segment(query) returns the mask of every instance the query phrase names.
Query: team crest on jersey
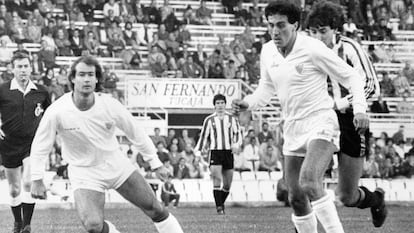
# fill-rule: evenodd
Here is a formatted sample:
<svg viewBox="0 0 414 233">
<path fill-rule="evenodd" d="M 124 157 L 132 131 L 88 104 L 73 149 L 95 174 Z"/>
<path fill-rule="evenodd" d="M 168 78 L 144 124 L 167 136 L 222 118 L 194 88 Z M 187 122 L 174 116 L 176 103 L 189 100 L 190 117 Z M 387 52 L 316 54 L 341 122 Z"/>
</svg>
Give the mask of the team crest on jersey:
<svg viewBox="0 0 414 233">
<path fill-rule="evenodd" d="M 41 103 L 37 103 L 37 107 L 35 109 L 34 113 L 36 117 L 39 117 L 44 111 L 44 110 L 41 105 Z"/>
<path fill-rule="evenodd" d="M 299 64 L 295 66 L 296 71 L 300 74 L 302 74 L 304 67 L 304 65 L 303 64 Z"/>
<path fill-rule="evenodd" d="M 105 122 L 105 127 L 109 130 L 113 127 L 114 123 L 112 122 Z"/>
</svg>

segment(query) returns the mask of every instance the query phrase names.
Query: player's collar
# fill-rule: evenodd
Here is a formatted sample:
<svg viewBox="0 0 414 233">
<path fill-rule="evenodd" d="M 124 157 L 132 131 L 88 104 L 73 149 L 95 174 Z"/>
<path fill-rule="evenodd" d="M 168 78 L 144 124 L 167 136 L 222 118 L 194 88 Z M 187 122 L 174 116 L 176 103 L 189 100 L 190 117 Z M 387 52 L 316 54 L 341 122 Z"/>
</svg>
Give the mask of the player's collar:
<svg viewBox="0 0 414 233">
<path fill-rule="evenodd" d="M 33 89 L 36 90 L 38 89 L 36 85 L 30 80 L 28 80 L 28 84 L 25 91 L 18 83 L 15 77 L 11 80 L 10 89 L 11 90 L 19 90 L 21 92 L 25 95 Z"/>
</svg>

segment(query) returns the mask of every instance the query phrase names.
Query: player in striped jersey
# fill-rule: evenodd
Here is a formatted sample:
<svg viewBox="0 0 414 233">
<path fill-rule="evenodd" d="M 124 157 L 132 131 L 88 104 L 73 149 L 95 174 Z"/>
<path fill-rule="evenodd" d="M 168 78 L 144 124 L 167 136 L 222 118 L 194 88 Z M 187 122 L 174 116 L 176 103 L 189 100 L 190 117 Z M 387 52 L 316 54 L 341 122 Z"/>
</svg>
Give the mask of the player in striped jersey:
<svg viewBox="0 0 414 233">
<path fill-rule="evenodd" d="M 225 111 L 226 103 L 226 96 L 219 94 L 214 96 L 213 101 L 215 112 L 205 118 L 199 140 L 195 148 L 196 152 L 204 151 L 208 148 L 210 151 L 210 169 L 213 182 L 213 193 L 218 214 L 224 214 L 224 204 L 227 197 L 228 196 L 232 181 L 234 168 L 234 163 L 233 150 L 239 146 L 242 138 L 239 123 L 237 117 Z"/>
<path fill-rule="evenodd" d="M 341 201 L 348 207 L 371 208 L 372 220 L 375 227 L 379 227 L 383 225 L 387 215 L 387 211 L 384 200 L 384 191 L 379 188 L 372 192 L 363 186 L 358 187 L 359 179 L 362 174 L 364 159 L 369 153 L 367 144 L 369 137 L 369 131 L 362 132 L 355 128 L 353 123 L 352 96 L 347 90 L 333 79 L 331 81 L 332 90 L 331 95 L 334 99 L 336 112 L 338 117 L 341 132 L 340 141 L 340 150 L 338 154 L 338 168 L 339 174 L 338 187 L 337 191 Z M 344 60 L 358 71 L 365 80 L 364 94 L 367 99 L 373 96 L 379 96 L 379 85 L 374 68 L 367 55 L 356 41 L 338 34 L 342 30 L 343 20 L 343 16 L 341 6 L 330 2 L 319 2 L 312 10 L 308 16 L 307 22 L 311 36 L 319 39 L 332 49 Z"/>
</svg>

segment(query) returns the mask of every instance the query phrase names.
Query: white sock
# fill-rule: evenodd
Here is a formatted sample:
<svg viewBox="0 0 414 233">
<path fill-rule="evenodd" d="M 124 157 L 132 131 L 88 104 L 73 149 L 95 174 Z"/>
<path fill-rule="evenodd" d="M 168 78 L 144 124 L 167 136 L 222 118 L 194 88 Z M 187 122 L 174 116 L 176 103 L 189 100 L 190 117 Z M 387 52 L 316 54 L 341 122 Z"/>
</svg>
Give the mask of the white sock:
<svg viewBox="0 0 414 233">
<path fill-rule="evenodd" d="M 309 214 L 304 216 L 294 216 L 296 215 L 292 214 L 292 221 L 298 232 L 299 233 L 317 233 L 317 220 L 314 212 L 313 211 Z"/>
<path fill-rule="evenodd" d="M 18 206 L 22 203 L 20 195 L 15 197 L 10 197 L 10 206 L 14 207 Z"/>
<path fill-rule="evenodd" d="M 335 205 L 332 199 L 327 195 L 325 195 L 325 196 L 311 203 L 314 211 L 318 220 L 319 220 L 326 232 L 333 233 L 344 233 L 344 230 L 339 218 Z"/>
<path fill-rule="evenodd" d="M 32 204 L 36 203 L 35 202 L 35 200 L 33 197 L 32 199 L 31 192 L 29 192 L 23 191 L 22 194 L 22 199 L 21 199 L 23 203 Z"/>
<path fill-rule="evenodd" d="M 175 217 L 170 213 L 169 212 L 169 216 L 166 219 L 161 222 L 154 222 L 155 226 L 159 233 L 183 233 L 183 231 L 180 225 Z"/>
<path fill-rule="evenodd" d="M 105 221 L 107 224 L 109 229 L 108 233 L 120 233 L 112 223 L 106 220 Z"/>
</svg>

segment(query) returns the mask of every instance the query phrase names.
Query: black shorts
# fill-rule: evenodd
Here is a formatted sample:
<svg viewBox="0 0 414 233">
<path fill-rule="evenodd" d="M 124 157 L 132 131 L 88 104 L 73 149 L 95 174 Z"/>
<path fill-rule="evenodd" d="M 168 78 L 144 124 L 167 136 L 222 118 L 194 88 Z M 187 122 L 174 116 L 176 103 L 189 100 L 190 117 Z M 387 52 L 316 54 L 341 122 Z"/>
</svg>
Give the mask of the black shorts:
<svg viewBox="0 0 414 233">
<path fill-rule="evenodd" d="M 233 154 L 231 150 L 211 150 L 210 153 L 210 166 L 213 165 L 222 165 L 222 168 L 225 169 L 233 169 L 234 167 L 234 158 Z"/>
<path fill-rule="evenodd" d="M 6 137 L 2 140 L 0 140 L 0 153 L 3 166 L 7 168 L 16 168 L 20 166 L 22 166 L 23 162 L 22 162 L 27 156 L 28 158 L 30 154 L 30 150 L 33 138 Z"/>
<path fill-rule="evenodd" d="M 366 131 L 364 135 L 361 135 L 357 132 L 353 122 L 354 116 L 353 112 L 348 111 L 344 113 L 336 111 L 338 118 L 340 129 L 340 152 L 344 153 L 350 156 L 355 158 L 367 156 L 369 155 L 369 130 Z"/>
</svg>

